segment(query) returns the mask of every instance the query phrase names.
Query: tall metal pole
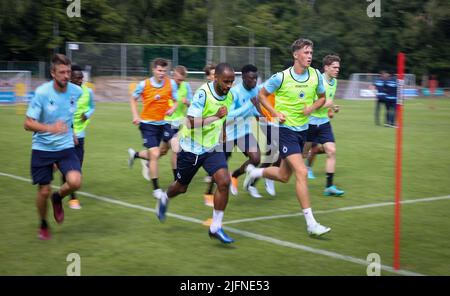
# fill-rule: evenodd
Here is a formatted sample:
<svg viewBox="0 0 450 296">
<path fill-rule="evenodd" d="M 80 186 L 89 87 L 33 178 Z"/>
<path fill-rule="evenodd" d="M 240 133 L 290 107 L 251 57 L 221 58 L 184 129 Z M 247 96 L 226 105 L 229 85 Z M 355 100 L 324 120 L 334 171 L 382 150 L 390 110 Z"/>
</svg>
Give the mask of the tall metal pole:
<svg viewBox="0 0 450 296">
<path fill-rule="evenodd" d="M 214 29 L 212 12 L 213 4 L 213 0 L 208 0 L 208 4 L 207 5 L 209 13 L 208 12 L 207 27 L 207 51 L 206 64 L 211 64 L 213 59 L 213 55 L 214 37 Z"/>
<path fill-rule="evenodd" d="M 250 64 L 254 64 L 255 61 L 254 56 L 254 34 L 253 30 L 241 25 L 237 25 L 236 27 L 247 31 L 249 32 L 249 62 Z"/>
</svg>

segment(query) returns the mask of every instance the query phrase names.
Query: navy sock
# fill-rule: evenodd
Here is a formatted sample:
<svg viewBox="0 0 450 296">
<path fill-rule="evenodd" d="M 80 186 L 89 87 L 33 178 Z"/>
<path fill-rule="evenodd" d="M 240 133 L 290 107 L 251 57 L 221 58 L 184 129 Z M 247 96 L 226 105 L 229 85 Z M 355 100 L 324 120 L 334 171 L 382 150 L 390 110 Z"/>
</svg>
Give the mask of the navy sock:
<svg viewBox="0 0 450 296">
<path fill-rule="evenodd" d="M 329 187 L 333 185 L 333 179 L 334 173 L 326 173 L 327 175 L 326 187 Z"/>
<path fill-rule="evenodd" d="M 211 180 L 211 181 L 208 185 L 207 189 L 206 194 L 210 195 L 213 194 L 214 184 L 215 184 L 214 180 Z"/>
<path fill-rule="evenodd" d="M 240 169 L 237 169 L 232 173 L 232 177 L 237 178 L 241 175 L 242 175 L 240 171 L 238 170 Z"/>
<path fill-rule="evenodd" d="M 41 220 L 41 224 L 40 228 L 43 229 L 47 229 L 48 227 L 47 221 L 44 219 Z"/>
<path fill-rule="evenodd" d="M 54 192 L 52 196 L 52 199 L 58 202 L 61 202 L 62 198 L 60 194 L 58 193 L 60 192 Z"/>
<path fill-rule="evenodd" d="M 160 188 L 158 182 L 158 178 L 155 178 L 151 179 L 153 186 L 154 190 L 156 190 Z"/>
</svg>

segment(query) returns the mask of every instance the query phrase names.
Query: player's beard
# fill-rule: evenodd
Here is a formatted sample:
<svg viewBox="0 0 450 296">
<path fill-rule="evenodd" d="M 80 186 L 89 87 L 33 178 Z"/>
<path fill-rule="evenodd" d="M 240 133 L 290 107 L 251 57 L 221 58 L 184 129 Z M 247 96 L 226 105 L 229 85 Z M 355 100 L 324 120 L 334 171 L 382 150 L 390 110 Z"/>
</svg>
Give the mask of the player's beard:
<svg viewBox="0 0 450 296">
<path fill-rule="evenodd" d="M 218 94 L 222 96 L 227 95 L 228 91 L 229 93 L 229 89 L 227 90 L 225 90 L 219 83 L 218 88 L 220 90 L 221 94 Z"/>
<path fill-rule="evenodd" d="M 58 81 L 60 80 L 55 80 L 55 81 L 60 88 L 62 89 L 66 87 L 68 82 Z"/>
</svg>

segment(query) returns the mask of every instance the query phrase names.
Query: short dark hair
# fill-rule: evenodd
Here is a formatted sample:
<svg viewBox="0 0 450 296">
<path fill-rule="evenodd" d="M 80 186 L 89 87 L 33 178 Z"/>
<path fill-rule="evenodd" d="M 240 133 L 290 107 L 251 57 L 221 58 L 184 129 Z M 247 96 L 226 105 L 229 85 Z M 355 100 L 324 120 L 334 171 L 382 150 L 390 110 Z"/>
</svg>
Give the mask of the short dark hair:
<svg viewBox="0 0 450 296">
<path fill-rule="evenodd" d="M 312 41 L 308 39 L 302 38 L 295 40 L 294 42 L 291 46 L 292 53 L 293 53 L 298 50 L 302 49 L 304 47 L 309 46 L 313 47 L 314 46 Z"/>
<path fill-rule="evenodd" d="M 71 68 L 72 72 L 76 71 L 80 71 L 81 73 L 82 69 L 79 65 L 72 65 Z"/>
<path fill-rule="evenodd" d="M 230 64 L 226 63 L 220 63 L 216 66 L 215 71 L 215 75 L 222 75 L 225 70 L 229 70 L 234 72 L 234 69 Z"/>
<path fill-rule="evenodd" d="M 165 67 L 167 67 L 169 64 L 167 60 L 162 58 L 157 58 L 152 61 L 152 69 L 154 69 L 158 66 Z"/>
<path fill-rule="evenodd" d="M 174 71 L 178 73 L 184 77 L 188 76 L 187 75 L 187 71 L 186 67 L 185 67 L 181 65 L 177 65 L 174 69 Z"/>
<path fill-rule="evenodd" d="M 71 63 L 70 59 L 66 56 L 62 54 L 56 54 L 52 57 L 51 66 L 51 70 L 54 70 L 55 66 L 58 65 L 65 65 L 70 66 L 71 64 Z"/>
<path fill-rule="evenodd" d="M 241 70 L 242 75 L 249 72 L 256 72 L 258 71 L 257 67 L 251 64 L 246 64 L 248 65 L 243 66 Z"/>
<path fill-rule="evenodd" d="M 216 67 L 216 65 L 214 64 L 207 64 L 203 69 L 204 72 L 206 76 L 209 76 L 211 72 L 211 70 L 215 69 Z"/>
<path fill-rule="evenodd" d="M 328 66 L 332 64 L 334 62 L 340 62 L 341 60 L 339 56 L 334 54 L 328 54 L 330 55 L 326 55 L 323 59 L 323 66 Z"/>
</svg>

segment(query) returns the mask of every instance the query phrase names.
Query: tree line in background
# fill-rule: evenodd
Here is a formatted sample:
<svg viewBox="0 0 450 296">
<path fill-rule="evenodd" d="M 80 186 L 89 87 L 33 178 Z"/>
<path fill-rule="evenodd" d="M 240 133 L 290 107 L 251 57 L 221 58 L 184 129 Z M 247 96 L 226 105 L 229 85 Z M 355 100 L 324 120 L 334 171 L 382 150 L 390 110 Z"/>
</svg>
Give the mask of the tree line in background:
<svg viewBox="0 0 450 296">
<path fill-rule="evenodd" d="M 65 52 L 65 41 L 182 44 L 207 45 L 207 22 L 211 24 L 214 45 L 245 46 L 249 45 L 249 31 L 254 34 L 254 45 L 271 48 L 272 71 L 279 71 L 290 59 L 290 44 L 299 37 L 305 37 L 315 41 L 314 66 L 321 67 L 321 58 L 330 53 L 338 53 L 342 59 L 342 78 L 354 72 L 377 72 L 383 69 L 395 72 L 396 54 L 400 50 L 407 54 L 407 71 L 418 76 L 436 74 L 441 81 L 449 85 L 450 55 L 450 2 L 446 0 L 378 0 L 381 5 L 380 17 L 368 17 L 366 8 L 372 3 L 365 0 L 334 1 L 330 0 L 229 0 L 136 0 L 132 1 L 110 0 L 81 0 L 81 17 L 68 18 L 66 11 L 71 2 L 60 0 L 43 0 L 39 1 L 25 0 L 0 0 L 0 60 L 47 61 L 54 52 Z"/>
</svg>

